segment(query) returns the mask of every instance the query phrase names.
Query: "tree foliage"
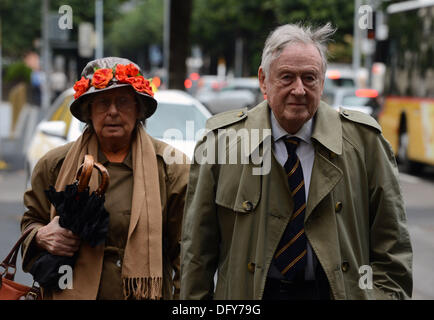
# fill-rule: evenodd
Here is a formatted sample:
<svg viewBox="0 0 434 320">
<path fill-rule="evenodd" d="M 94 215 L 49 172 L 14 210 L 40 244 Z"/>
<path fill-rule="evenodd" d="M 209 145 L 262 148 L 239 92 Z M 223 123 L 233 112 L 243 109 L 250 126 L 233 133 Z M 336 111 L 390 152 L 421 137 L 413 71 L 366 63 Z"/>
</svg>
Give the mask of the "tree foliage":
<svg viewBox="0 0 434 320">
<path fill-rule="evenodd" d="M 192 27 L 192 42 L 199 44 L 202 48 L 214 61 L 220 57 L 225 57 L 229 67 L 233 67 L 232 63 L 234 56 L 236 38 L 242 38 L 244 42 L 244 51 L 246 70 L 247 75 L 255 75 L 260 62 L 263 45 L 268 34 L 277 26 L 282 24 L 299 22 L 309 24 L 320 25 L 330 21 L 338 30 L 335 37 L 335 42 L 332 46 L 332 58 L 344 61 L 351 59 L 351 48 L 353 28 L 354 2 L 346 0 L 324 0 L 320 1 L 300 0 L 246 0 L 242 1 L 232 0 L 194 0 L 194 5 Z"/>
<path fill-rule="evenodd" d="M 259 62 L 261 47 L 259 39 L 264 39 L 269 32 L 276 23 L 276 19 L 271 0 L 248 0 L 244 1 L 230 0 L 194 0 L 194 6 L 192 20 L 192 43 L 198 44 L 201 47 L 205 54 L 211 57 L 211 67 L 215 69 L 217 59 L 224 57 L 229 67 L 234 59 L 235 47 L 235 42 L 238 37 L 244 40 L 245 54 L 250 57 L 252 61 Z"/>
<path fill-rule="evenodd" d="M 179 40 L 200 47 L 206 57 L 209 57 L 210 65 L 205 71 L 215 73 L 218 58 L 224 58 L 229 69 L 234 68 L 236 39 L 243 39 L 244 75 L 256 75 L 266 37 L 275 27 L 282 24 L 298 22 L 320 25 L 330 21 L 338 30 L 330 47 L 332 59 L 347 62 L 351 60 L 354 7 L 354 1 L 342 0 L 324 0 L 318 1 L 301 0 L 192 0 L 191 15 L 190 36 Z M 160 0 L 104 0 L 105 54 L 119 55 L 138 60 L 147 61 L 148 47 L 152 44 L 162 45 L 164 10 L 164 1 Z M 3 55 L 17 59 L 30 50 L 34 50 L 34 40 L 41 37 L 41 0 L 18 1 L 14 0 L 1 0 L 0 4 L 3 32 Z M 94 23 L 95 2 L 87 0 L 68 0 L 67 4 L 73 8 L 73 27 L 71 40 L 76 42 L 79 23 L 85 21 Z M 64 0 L 50 0 L 50 8 L 52 12 L 57 12 L 60 5 L 65 4 Z M 120 9 L 125 2 L 132 3 L 132 10 L 126 12 Z M 181 0 L 171 0 L 174 4 L 183 5 Z"/>
<path fill-rule="evenodd" d="M 2 0 L 0 3 L 0 15 L 2 31 L 1 37 L 2 41 L 2 50 L 4 56 L 15 57 L 20 57 L 23 53 L 32 49 L 33 47 L 33 40 L 40 37 L 40 30 L 41 21 L 40 16 L 41 8 L 40 1 L 32 0 L 25 1 L 7 0 Z"/>
<path fill-rule="evenodd" d="M 114 20 L 111 29 L 108 33 L 107 42 L 110 46 L 109 50 L 115 55 L 125 55 L 134 56 L 137 51 L 144 51 L 148 46 L 153 44 L 162 45 L 163 27 L 164 1 L 159 0 L 147 0 L 140 3 L 135 9 L 128 12 Z"/>
<path fill-rule="evenodd" d="M 14 60 L 20 58 L 29 51 L 38 49 L 35 45 L 35 40 L 42 38 L 42 0 L 27 0 L 23 1 L 9 0 L 0 0 L 0 16 L 2 23 L 2 43 L 3 55 Z M 89 22 L 94 23 L 95 17 L 95 2 L 87 0 L 68 0 L 65 4 L 65 0 L 49 0 L 50 5 L 49 9 L 50 13 L 57 14 L 60 6 L 66 4 L 72 8 L 73 12 L 73 28 L 71 34 L 71 40 L 76 42 L 78 35 L 78 25 L 82 22 Z M 104 26 L 106 31 L 111 29 L 111 24 L 119 18 L 119 7 L 125 0 L 120 1 L 116 0 L 104 0 Z"/>
</svg>

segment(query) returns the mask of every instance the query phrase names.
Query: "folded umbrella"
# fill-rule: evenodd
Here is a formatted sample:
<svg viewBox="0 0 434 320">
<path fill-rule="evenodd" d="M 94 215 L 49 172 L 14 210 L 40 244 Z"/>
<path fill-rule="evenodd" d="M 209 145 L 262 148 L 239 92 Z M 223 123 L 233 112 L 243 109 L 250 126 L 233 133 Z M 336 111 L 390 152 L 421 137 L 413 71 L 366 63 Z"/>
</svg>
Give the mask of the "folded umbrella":
<svg viewBox="0 0 434 320">
<path fill-rule="evenodd" d="M 75 234 L 79 236 L 81 240 L 87 242 L 90 246 L 94 247 L 105 242 L 109 226 L 109 215 L 104 206 L 105 197 L 104 194 L 108 186 L 109 180 L 108 170 L 99 163 L 95 163 L 92 155 L 86 155 L 83 163 L 78 170 L 74 183 L 66 186 L 64 191 L 57 192 L 52 185 L 45 192 L 49 200 L 54 206 L 59 217 L 59 223 L 61 227 L 71 230 Z M 64 265 L 68 265 L 74 267 L 78 255 L 78 251 L 71 257 L 53 255 L 47 252 L 43 252 L 38 258 L 32 266 L 30 272 L 39 285 L 45 288 L 55 289 L 59 289 L 59 278 L 63 275 L 59 272 L 59 268 Z M 90 194 L 88 184 L 94 167 L 98 170 L 101 175 L 101 183 L 98 189 Z"/>
</svg>

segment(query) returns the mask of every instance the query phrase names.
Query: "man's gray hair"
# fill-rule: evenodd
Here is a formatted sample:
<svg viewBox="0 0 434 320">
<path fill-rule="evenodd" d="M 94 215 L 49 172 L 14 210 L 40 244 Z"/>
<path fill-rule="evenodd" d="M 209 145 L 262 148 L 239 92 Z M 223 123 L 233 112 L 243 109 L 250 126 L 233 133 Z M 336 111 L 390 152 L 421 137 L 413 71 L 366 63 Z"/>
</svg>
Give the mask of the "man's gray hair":
<svg viewBox="0 0 434 320">
<path fill-rule="evenodd" d="M 310 26 L 303 26 L 298 23 L 296 24 L 286 24 L 275 29 L 268 37 L 265 43 L 262 55 L 261 66 L 266 76 L 268 76 L 271 63 L 274 59 L 278 58 L 283 49 L 288 45 L 296 43 L 313 44 L 318 50 L 322 59 L 323 76 L 325 74 L 327 67 L 327 43 L 332 35 L 335 33 L 336 29 L 332 27 L 331 23 L 328 23 L 323 26 L 313 30 Z"/>
</svg>

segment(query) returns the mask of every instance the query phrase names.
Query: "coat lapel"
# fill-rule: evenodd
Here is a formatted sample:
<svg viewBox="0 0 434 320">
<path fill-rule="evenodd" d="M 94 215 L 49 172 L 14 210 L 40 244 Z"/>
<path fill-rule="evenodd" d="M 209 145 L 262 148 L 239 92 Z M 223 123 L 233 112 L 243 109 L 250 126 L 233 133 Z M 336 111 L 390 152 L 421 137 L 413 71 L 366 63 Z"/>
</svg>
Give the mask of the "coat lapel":
<svg viewBox="0 0 434 320">
<path fill-rule="evenodd" d="M 343 174 L 341 170 L 330 160 L 335 154 L 342 155 L 342 129 L 338 113 L 328 106 L 321 102 L 315 117 L 315 125 L 312 136 L 315 149 L 315 158 L 313 167 L 307 204 L 305 220 L 305 229 L 307 237 L 329 280 L 331 292 L 334 298 L 343 298 L 344 294 L 342 274 L 340 270 L 340 248 L 334 206 L 331 197 L 326 198 L 333 190 L 342 178 Z"/>
<path fill-rule="evenodd" d="M 342 177 L 342 171 L 328 159 L 335 154 L 339 155 L 342 154 L 342 129 L 338 113 L 324 103 L 322 101 L 315 116 L 314 128 L 312 136 L 315 148 L 315 158 L 312 170 L 311 180 L 307 204 L 305 222 L 308 219 L 314 209 L 335 187 Z"/>
<path fill-rule="evenodd" d="M 312 139 L 318 142 L 330 151 L 341 156 L 342 152 L 342 127 L 338 112 L 329 106 L 325 103 L 321 101 L 318 109 L 315 115 L 314 120 L 314 127 L 312 135 Z"/>
<path fill-rule="evenodd" d="M 322 101 L 315 116 L 314 127 L 312 137 L 315 147 L 315 157 L 307 204 L 306 216 L 306 220 L 318 204 L 323 200 L 326 195 L 330 193 L 342 177 L 342 173 L 340 169 L 333 164 L 329 159 L 329 155 L 337 154 L 338 155 L 342 154 L 342 130 L 338 112 L 337 112 Z M 268 103 L 265 101 L 257 107 L 251 110 L 246 121 L 246 127 L 250 133 L 253 129 L 257 129 L 261 132 L 259 140 L 251 139 L 251 146 L 249 155 L 250 159 L 260 149 L 260 154 L 265 155 L 261 164 L 266 169 L 265 161 L 270 161 L 270 167 L 273 162 L 273 170 L 276 170 L 276 164 L 272 160 L 273 154 L 271 151 L 272 147 L 271 128 Z M 279 172 L 284 173 L 283 168 L 277 168 Z M 276 186 L 271 187 L 274 191 Z"/>
<path fill-rule="evenodd" d="M 342 154 L 342 130 L 338 112 L 337 112 L 322 101 L 315 116 L 314 127 L 312 137 L 315 147 L 315 157 L 309 191 L 305 220 L 307 220 L 314 209 L 333 189 L 341 179 L 343 174 L 340 169 L 329 160 L 330 156 Z M 250 159 L 260 148 L 260 154 L 264 155 L 261 165 L 266 168 L 265 162 L 269 161 L 270 167 L 273 162 L 273 170 L 276 170 L 276 165 L 272 160 L 273 154 L 271 151 L 272 147 L 271 128 L 268 105 L 265 101 L 257 107 L 251 110 L 246 121 L 246 127 L 251 134 L 252 129 L 257 129 L 261 132 L 259 140 L 251 139 L 251 146 L 249 155 Z M 276 185 L 270 184 L 271 188 L 276 191 Z M 277 168 L 280 173 L 284 172 L 282 168 Z M 268 205 L 273 206 L 272 202 Z M 284 186 L 288 189 L 287 185 Z"/>
</svg>

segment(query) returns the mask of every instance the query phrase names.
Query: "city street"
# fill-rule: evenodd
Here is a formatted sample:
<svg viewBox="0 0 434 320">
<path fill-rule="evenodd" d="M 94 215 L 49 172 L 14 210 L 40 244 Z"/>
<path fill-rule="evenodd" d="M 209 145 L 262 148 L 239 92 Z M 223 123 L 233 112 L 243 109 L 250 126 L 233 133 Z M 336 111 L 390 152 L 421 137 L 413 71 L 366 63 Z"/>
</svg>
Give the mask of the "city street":
<svg viewBox="0 0 434 320">
<path fill-rule="evenodd" d="M 405 199 L 408 219 L 408 226 L 411 236 L 414 253 L 414 284 L 413 299 L 434 299 L 434 276 L 432 272 L 434 262 L 434 170 L 424 172 L 423 177 L 417 177 L 404 174 L 400 174 L 400 180 Z M 19 236 L 19 222 L 24 209 L 22 202 L 22 196 L 25 189 L 25 174 L 24 170 L 17 170 L 12 172 L 0 171 L 0 257 L 3 258 Z M 21 261 L 20 260 L 15 280 L 31 285 L 32 278 L 21 270 Z"/>
<path fill-rule="evenodd" d="M 58 1 L 50 0 L 0 1 L 0 264 L 21 236 L 21 220 L 26 209 L 22 200 L 39 159 L 51 149 L 81 139 L 69 151 L 60 177 L 73 177 L 83 153 L 110 161 L 111 184 L 103 205 L 110 214 L 111 228 L 107 235 L 106 216 L 99 198 L 94 207 L 80 195 L 57 210 L 78 212 L 83 204 L 83 220 L 74 215 L 71 229 L 92 246 L 93 242 L 83 234 L 99 237 L 94 242 L 115 246 L 116 273 L 124 265 L 121 279 L 125 290 L 102 281 L 100 296 L 106 299 L 170 296 L 177 292 L 176 281 L 161 291 L 159 273 L 153 272 L 153 249 L 170 247 L 173 240 L 170 225 L 153 229 L 161 198 L 172 220 L 183 211 L 176 199 L 186 174 L 184 166 L 170 166 L 181 159 L 179 152 L 165 152 L 175 148 L 200 165 L 197 185 L 190 188 L 200 201 L 187 201 L 185 233 L 194 245 L 184 245 L 184 299 L 204 296 L 202 278 L 195 265 L 195 257 L 218 252 L 219 271 L 214 273 L 215 295 L 227 299 L 248 299 L 261 296 L 287 300 L 296 288 L 298 299 L 313 299 L 324 294 L 320 283 L 297 283 L 267 279 L 265 289 L 256 281 L 269 270 L 263 259 L 272 258 L 285 279 L 299 279 L 300 272 L 317 273 L 315 256 L 312 267 L 312 246 L 328 273 L 330 288 L 345 287 L 346 295 L 334 291 L 335 298 L 372 297 L 373 289 L 373 265 L 385 265 L 385 274 L 398 273 L 389 283 L 407 274 L 394 266 L 403 261 L 412 246 L 412 300 L 434 300 L 434 85 L 434 0 L 291 0 L 273 1 L 188 0 Z M 271 162 L 258 166 L 267 149 L 270 140 L 279 162 L 287 168 L 289 195 L 272 178 L 268 188 L 263 180 L 243 174 L 241 166 L 219 171 L 215 198 L 205 190 L 214 186 L 207 178 L 217 172 L 208 163 L 235 162 L 254 166 L 252 175 Z M 396 192 L 381 178 L 389 156 L 376 147 L 373 130 L 379 130 L 399 160 L 399 180 L 406 212 L 399 200 L 400 223 L 407 225 L 410 241 L 388 210 L 396 204 Z M 300 144 L 283 136 L 310 137 L 330 150 L 330 159 L 340 154 L 333 166 L 313 152 L 312 145 Z M 89 270 L 75 268 L 76 300 L 88 297 Z M 70 248 L 48 233 L 36 238 L 55 254 L 67 254 Z M 312 224 L 306 236 L 303 220 L 314 202 L 321 214 L 331 206 L 331 215 Z M 18 257 L 15 281 L 32 287 L 33 276 L 23 271 L 21 253 Z M 218 224 L 205 216 L 210 203 L 222 206 Z M 282 213 L 293 211 L 291 229 L 282 222 Z M 132 213 L 131 224 L 139 218 L 140 227 L 129 230 L 127 242 L 123 241 Z M 388 202 L 371 190 L 393 190 Z M 211 247 L 208 240 L 217 227 L 221 232 Z M 353 173 L 366 171 L 366 165 L 375 172 L 368 178 Z M 171 261 L 171 250 L 163 250 L 162 261 Z M 117 279 L 109 267 L 102 277 Z M 345 179 L 337 181 L 337 167 L 342 170 Z M 390 260 L 380 262 L 378 249 Z M 89 265 L 96 266 L 101 257 L 95 256 Z M 376 218 L 373 213 L 378 203 L 382 208 Z M 391 246 L 376 243 L 380 240 L 393 242 Z M 167 165 L 161 167 L 159 149 Z M 44 285 L 50 270 L 39 279 Z M 306 184 L 312 192 L 304 198 Z M 319 170 L 310 171 L 313 160 Z M 394 239 L 403 240 L 395 249 Z M 178 315 L 186 315 L 179 304 Z M 43 172 L 56 170 L 46 165 Z M 86 165 L 80 169 L 85 177 Z M 83 245 L 79 253 L 86 255 Z"/>
</svg>

